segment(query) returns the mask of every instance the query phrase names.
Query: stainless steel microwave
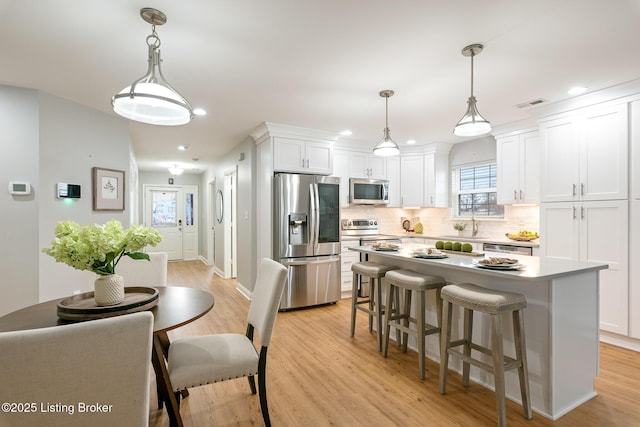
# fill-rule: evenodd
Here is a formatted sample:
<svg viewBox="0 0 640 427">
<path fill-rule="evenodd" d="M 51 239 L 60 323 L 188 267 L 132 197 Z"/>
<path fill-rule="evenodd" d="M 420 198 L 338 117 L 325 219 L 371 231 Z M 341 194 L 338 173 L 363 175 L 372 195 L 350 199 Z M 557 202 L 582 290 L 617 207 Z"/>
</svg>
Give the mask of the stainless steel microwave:
<svg viewBox="0 0 640 427">
<path fill-rule="evenodd" d="M 356 178 L 349 178 L 349 203 L 355 205 L 385 205 L 389 203 L 389 197 L 388 193 L 389 183 L 387 180 Z"/>
</svg>

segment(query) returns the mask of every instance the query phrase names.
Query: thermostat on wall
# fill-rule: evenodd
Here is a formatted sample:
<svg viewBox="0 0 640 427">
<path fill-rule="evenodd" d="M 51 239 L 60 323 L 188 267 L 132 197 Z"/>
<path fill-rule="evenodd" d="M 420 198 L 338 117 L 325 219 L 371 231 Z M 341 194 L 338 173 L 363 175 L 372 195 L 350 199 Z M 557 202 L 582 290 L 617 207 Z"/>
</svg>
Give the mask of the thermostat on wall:
<svg viewBox="0 0 640 427">
<path fill-rule="evenodd" d="M 59 183 L 57 185 L 57 198 L 81 198 L 81 187 L 79 184 Z"/>
<path fill-rule="evenodd" d="M 31 192 L 31 187 L 29 182 L 15 181 L 11 181 L 13 182 L 9 182 L 8 190 L 11 195 L 29 195 Z"/>
</svg>

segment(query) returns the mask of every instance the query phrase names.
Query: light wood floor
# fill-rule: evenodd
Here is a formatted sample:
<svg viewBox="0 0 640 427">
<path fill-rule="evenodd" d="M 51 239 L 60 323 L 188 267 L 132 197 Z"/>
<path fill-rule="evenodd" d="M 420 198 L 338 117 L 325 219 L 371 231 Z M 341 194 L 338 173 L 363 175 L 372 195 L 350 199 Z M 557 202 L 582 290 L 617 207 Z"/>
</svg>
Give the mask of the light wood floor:
<svg viewBox="0 0 640 427">
<path fill-rule="evenodd" d="M 359 312 L 355 337 L 349 337 L 350 302 L 344 299 L 336 304 L 310 309 L 279 313 L 269 353 L 267 368 L 267 387 L 271 419 L 274 426 L 496 426 L 494 392 L 476 384 L 463 388 L 458 373 L 450 372 L 446 396 L 438 394 L 438 364 L 427 359 L 427 376 L 423 382 L 417 378 L 417 354 L 410 350 L 405 355 L 391 344 L 387 360 L 377 353 L 375 335 L 368 332 L 366 314 Z M 602 344 L 600 374 L 595 383 L 598 396 L 554 422 L 535 414 L 533 420 L 525 420 L 521 414 L 521 406 L 507 400 L 507 418 L 509 426 L 640 426 L 640 353 Z M 169 284 L 205 289 L 215 296 L 215 306 L 205 317 L 169 333 L 170 338 L 200 334 L 230 332 L 244 333 L 249 302 L 235 289 L 235 281 L 221 279 L 213 274 L 213 269 L 198 261 L 169 263 Z M 251 396 L 246 378 L 190 389 L 190 396 L 181 403 L 181 414 L 186 427 L 263 425 L 257 394 Z M 152 383 L 150 427 L 169 426 L 165 410 L 156 410 L 155 390 Z"/>
</svg>

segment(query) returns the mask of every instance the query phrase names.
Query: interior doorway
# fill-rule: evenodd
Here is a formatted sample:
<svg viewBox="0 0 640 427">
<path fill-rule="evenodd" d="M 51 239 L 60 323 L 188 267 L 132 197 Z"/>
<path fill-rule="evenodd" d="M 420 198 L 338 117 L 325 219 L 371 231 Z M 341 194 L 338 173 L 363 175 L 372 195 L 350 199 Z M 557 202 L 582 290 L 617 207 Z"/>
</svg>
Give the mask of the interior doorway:
<svg viewBox="0 0 640 427">
<path fill-rule="evenodd" d="M 162 235 L 162 241 L 150 250 L 167 252 L 169 260 L 189 260 L 198 258 L 198 226 L 197 222 L 198 202 L 198 186 L 163 186 L 143 185 L 144 196 L 143 211 L 144 225 L 155 229 Z"/>
<path fill-rule="evenodd" d="M 236 228 L 237 216 L 236 210 L 237 202 L 237 166 L 225 172 L 224 181 L 223 199 L 229 202 L 221 204 L 224 230 L 224 266 L 225 278 L 233 278 L 237 277 L 237 232 Z"/>
</svg>

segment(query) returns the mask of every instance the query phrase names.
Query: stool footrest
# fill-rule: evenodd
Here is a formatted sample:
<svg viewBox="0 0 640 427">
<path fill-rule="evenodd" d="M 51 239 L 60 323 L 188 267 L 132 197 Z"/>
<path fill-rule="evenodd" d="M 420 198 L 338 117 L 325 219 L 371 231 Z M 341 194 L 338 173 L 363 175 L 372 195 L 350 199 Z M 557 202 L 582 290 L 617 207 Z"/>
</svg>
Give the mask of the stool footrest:
<svg viewBox="0 0 640 427">
<path fill-rule="evenodd" d="M 494 371 L 493 365 L 486 363 L 467 355 L 456 349 L 452 348 L 454 343 L 447 349 L 448 353 L 456 356 L 466 362 L 490 372 Z M 508 356 L 504 355 L 503 357 L 504 369 L 506 371 L 521 367 L 522 363 Z M 489 356 L 492 356 L 492 352 L 488 349 L 473 343 L 470 345 L 472 350 L 478 351 Z M 459 346 L 465 344 L 463 341 Z"/>
</svg>

